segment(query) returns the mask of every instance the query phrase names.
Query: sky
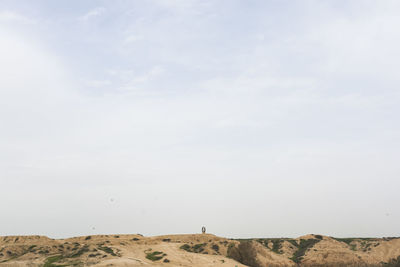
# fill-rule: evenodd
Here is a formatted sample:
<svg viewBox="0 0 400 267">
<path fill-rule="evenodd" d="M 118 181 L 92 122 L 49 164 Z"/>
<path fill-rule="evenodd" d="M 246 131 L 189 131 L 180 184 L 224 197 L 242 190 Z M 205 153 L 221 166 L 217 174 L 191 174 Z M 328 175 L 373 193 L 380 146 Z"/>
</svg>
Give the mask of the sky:
<svg viewBox="0 0 400 267">
<path fill-rule="evenodd" d="M 84 235 L 137 233 L 148 235 L 199 233 L 203 224 L 210 233 L 226 237 L 295 237 L 311 233 L 342 237 L 399 236 L 400 212 L 400 88 L 400 5 L 400 1 L 288 0 L 116 0 L 112 1 L 72 0 L 59 1 L 45 0 L 0 0 L 0 203 L 0 235 L 45 235 L 56 238 Z"/>
</svg>

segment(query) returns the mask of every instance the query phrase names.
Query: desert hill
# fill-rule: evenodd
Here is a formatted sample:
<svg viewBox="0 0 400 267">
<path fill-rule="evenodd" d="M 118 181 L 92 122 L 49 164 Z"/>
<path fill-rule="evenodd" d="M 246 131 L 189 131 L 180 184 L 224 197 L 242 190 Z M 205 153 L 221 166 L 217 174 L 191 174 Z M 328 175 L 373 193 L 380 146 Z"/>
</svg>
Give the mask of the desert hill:
<svg viewBox="0 0 400 267">
<path fill-rule="evenodd" d="M 203 266 L 261 267 L 268 266 L 400 266 L 400 238 L 336 238 L 319 235 L 308 235 L 293 239 L 287 238 L 227 239 L 210 234 L 190 234 L 186 235 L 170 235 L 151 237 L 145 237 L 141 235 L 101 235 L 77 237 L 65 239 L 53 239 L 43 236 L 8 236 L 0 237 L 0 267 L 13 266 L 27 267 L 84 266 L 104 267 L 109 266 L 188 266 L 198 267 Z"/>
</svg>

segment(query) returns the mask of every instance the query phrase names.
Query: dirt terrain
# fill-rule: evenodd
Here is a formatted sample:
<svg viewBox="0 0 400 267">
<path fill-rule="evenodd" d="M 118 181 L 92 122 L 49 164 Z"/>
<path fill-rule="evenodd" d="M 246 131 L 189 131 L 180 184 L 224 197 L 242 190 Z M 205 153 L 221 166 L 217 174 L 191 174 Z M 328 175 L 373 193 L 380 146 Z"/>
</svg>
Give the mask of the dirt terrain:
<svg viewBox="0 0 400 267">
<path fill-rule="evenodd" d="M 219 237 L 209 234 L 191 234 L 189 235 L 172 235 L 152 237 L 145 237 L 141 235 L 102 235 L 78 237 L 65 239 L 53 239 L 43 236 L 10 236 L 0 237 L 0 267 L 13 266 L 27 267 L 84 266 L 104 267 L 109 266 L 185 266 L 201 267 L 214 266 L 250 267 L 273 266 L 400 266 L 400 238 L 336 238 L 318 235 L 308 235 L 293 239 L 289 238 L 231 239 Z"/>
</svg>

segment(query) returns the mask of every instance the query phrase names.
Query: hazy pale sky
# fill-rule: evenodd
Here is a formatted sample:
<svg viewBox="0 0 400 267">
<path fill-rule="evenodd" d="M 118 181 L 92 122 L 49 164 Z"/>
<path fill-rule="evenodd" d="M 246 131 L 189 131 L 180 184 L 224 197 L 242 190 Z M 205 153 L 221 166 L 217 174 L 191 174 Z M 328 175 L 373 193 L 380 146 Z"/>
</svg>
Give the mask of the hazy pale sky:
<svg viewBox="0 0 400 267">
<path fill-rule="evenodd" d="M 228 237 L 260 237 L 297 236 L 310 233 L 338 236 L 400 236 L 400 122 L 400 1 L 368 1 L 188 0 L 104 1 L 0 0 L 0 235 L 38 234 L 59 237 L 106 233 L 140 233 L 146 235 L 199 232 L 204 224 L 211 233 Z"/>
</svg>

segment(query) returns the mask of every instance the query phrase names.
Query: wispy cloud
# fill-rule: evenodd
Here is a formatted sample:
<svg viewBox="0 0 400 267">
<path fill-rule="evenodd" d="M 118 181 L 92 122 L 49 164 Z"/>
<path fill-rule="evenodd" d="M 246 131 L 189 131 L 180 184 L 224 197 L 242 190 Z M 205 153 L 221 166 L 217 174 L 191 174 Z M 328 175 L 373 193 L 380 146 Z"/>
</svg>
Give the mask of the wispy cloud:
<svg viewBox="0 0 400 267">
<path fill-rule="evenodd" d="M 132 225 L 126 218 L 143 203 L 157 216 L 166 210 L 161 206 L 178 207 L 183 195 L 189 197 L 197 208 L 187 210 L 192 221 L 165 223 L 170 231 L 189 231 L 205 218 L 211 218 L 217 232 L 224 235 L 295 235 L 306 230 L 322 206 L 331 207 L 321 232 L 345 235 L 344 228 L 356 235 L 392 235 L 398 232 L 398 222 L 389 227 L 381 223 L 360 233 L 359 227 L 371 213 L 378 214 L 383 208 L 396 211 L 400 196 L 396 191 L 399 186 L 400 128 L 397 116 L 400 112 L 400 84 L 397 73 L 400 60 L 399 1 L 301 1 L 223 1 L 189 0 L 103 1 L 104 7 L 88 6 L 92 1 L 69 0 L 69 9 L 58 8 L 46 1 L 12 0 L 5 11 L 0 11 L 0 165 L 2 197 L 8 203 L 1 212 L 8 221 L 2 224 L 0 235 L 27 229 L 49 233 L 44 205 L 51 211 L 63 204 L 60 226 L 81 215 L 89 221 L 96 220 L 104 231 L 132 231 Z M 126 203 L 113 213 L 115 225 L 103 219 L 102 200 L 105 191 L 123 198 Z M 373 194 L 383 201 L 353 216 L 339 227 L 334 219 L 358 209 L 348 205 L 358 199 L 360 206 L 370 203 Z M 236 211 L 219 212 L 214 203 L 232 203 L 258 222 L 249 222 L 245 216 L 236 219 Z M 137 216 L 135 230 L 152 235 L 158 226 L 149 226 L 150 217 Z M 24 218 L 34 222 L 28 226 L 16 224 L 15 210 L 28 211 L 27 203 L 38 210 Z M 270 207 L 262 214 L 248 207 L 282 198 L 282 192 L 286 193 L 286 200 Z M 308 214 L 302 223 L 281 228 L 281 220 L 270 220 L 272 214 L 291 222 L 299 219 L 299 211 Z M 325 196 L 316 202 L 304 197 L 303 191 L 311 191 Z M 81 223 L 56 236 L 85 232 Z M 74 200 L 88 205 L 68 205 L 71 194 L 81 191 Z M 33 13 L 39 27 L 25 25 Z M 54 189 L 59 190 L 55 202 L 47 201 Z M 27 196 L 20 198 L 21 185 L 26 185 Z M 108 21 L 99 27 L 94 23 L 104 18 Z M 163 201 L 159 204 L 152 200 L 157 194 Z M 180 215 L 181 210 L 172 208 L 167 211 Z M 88 206 L 99 207 L 93 212 L 87 213 Z M 226 216 L 234 219 L 227 228 Z M 154 183 L 158 183 L 160 192 L 154 192 Z M 365 193 L 356 195 L 354 189 Z"/>
<path fill-rule="evenodd" d="M 160 5 L 168 8 L 179 9 L 186 9 L 194 7 L 197 3 L 201 2 L 202 1 L 194 0 L 155 0 L 154 2 Z"/>
<path fill-rule="evenodd" d="M 99 88 L 109 86 L 113 83 L 109 80 L 87 80 L 89 81 L 85 81 L 85 85 L 91 87 L 95 88 Z"/>
<path fill-rule="evenodd" d="M 157 95 L 160 93 L 159 88 L 149 87 L 149 85 L 155 81 L 163 75 L 167 71 L 161 66 L 152 66 L 148 71 L 140 73 L 140 72 L 132 70 L 109 70 L 108 72 L 110 76 L 114 78 L 114 88 L 110 88 L 110 92 L 119 93 L 123 93 L 145 95 Z"/>
<path fill-rule="evenodd" d="M 125 44 L 129 44 L 134 43 L 138 41 L 144 40 L 144 37 L 141 35 L 130 35 L 126 37 L 123 42 Z"/>
<path fill-rule="evenodd" d="M 105 13 L 106 9 L 103 7 L 98 7 L 91 10 L 82 16 L 78 18 L 81 21 L 87 21 L 94 18 L 99 16 Z"/>
<path fill-rule="evenodd" d="M 23 15 L 19 13 L 11 11 L 5 10 L 7 11 L 0 11 L 0 22 L 14 22 L 28 24 L 32 24 L 36 21 Z"/>
</svg>

